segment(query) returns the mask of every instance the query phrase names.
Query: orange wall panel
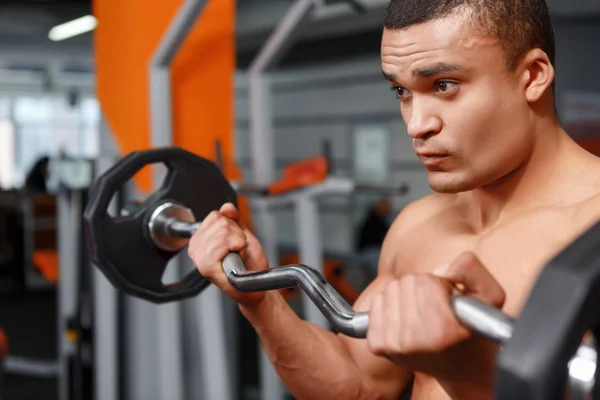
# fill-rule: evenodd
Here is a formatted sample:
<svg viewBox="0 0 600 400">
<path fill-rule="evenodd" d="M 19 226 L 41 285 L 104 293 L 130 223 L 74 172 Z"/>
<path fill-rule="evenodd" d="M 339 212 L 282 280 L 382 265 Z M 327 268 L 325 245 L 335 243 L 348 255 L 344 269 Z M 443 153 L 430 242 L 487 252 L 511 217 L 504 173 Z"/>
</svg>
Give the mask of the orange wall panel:
<svg viewBox="0 0 600 400">
<path fill-rule="evenodd" d="M 97 94 L 104 115 L 122 154 L 150 148 L 149 63 L 161 39 L 182 3 L 182 0 L 94 0 L 93 11 L 99 23 L 94 35 L 97 82 Z M 220 140 L 225 160 L 231 159 L 233 152 L 233 104 L 235 60 L 235 0 L 208 0 L 202 13 L 171 65 L 173 124 L 173 144 L 210 159 L 215 159 L 215 141 Z M 146 169 L 135 177 L 139 190 L 150 191 L 152 186 L 150 170 Z"/>
</svg>

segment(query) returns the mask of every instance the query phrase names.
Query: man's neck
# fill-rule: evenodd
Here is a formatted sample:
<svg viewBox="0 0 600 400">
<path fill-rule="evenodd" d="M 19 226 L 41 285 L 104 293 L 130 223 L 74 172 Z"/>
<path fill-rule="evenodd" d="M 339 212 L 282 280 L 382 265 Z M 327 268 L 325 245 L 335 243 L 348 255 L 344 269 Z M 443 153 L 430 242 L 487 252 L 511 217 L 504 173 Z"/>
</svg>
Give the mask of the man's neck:
<svg viewBox="0 0 600 400">
<path fill-rule="evenodd" d="M 569 174 L 566 167 L 573 158 L 574 153 L 578 151 L 576 146 L 561 127 L 556 124 L 539 128 L 544 129 L 539 136 L 531 155 L 527 161 L 509 174 L 490 185 L 474 190 L 469 193 L 475 206 L 473 209 L 472 220 L 477 230 L 485 230 L 493 228 L 511 216 L 525 211 L 552 204 L 556 196 L 555 190 L 557 179 L 563 179 Z"/>
</svg>

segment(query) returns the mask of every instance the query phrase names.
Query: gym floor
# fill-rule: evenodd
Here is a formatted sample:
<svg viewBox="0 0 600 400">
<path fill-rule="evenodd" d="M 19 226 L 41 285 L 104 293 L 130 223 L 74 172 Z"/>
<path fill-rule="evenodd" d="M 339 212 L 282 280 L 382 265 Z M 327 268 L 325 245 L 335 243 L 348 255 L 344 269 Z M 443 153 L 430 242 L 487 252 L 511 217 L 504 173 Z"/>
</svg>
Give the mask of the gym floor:
<svg viewBox="0 0 600 400">
<path fill-rule="evenodd" d="M 0 299 L 0 325 L 6 332 L 9 342 L 9 354 L 47 360 L 55 360 L 57 355 L 56 312 L 56 292 L 48 290 L 44 291 L 13 295 L 3 295 Z M 48 378 L 36 378 L 6 374 L 3 389 L 3 400 L 52 400 L 57 399 L 57 380 Z"/>
</svg>

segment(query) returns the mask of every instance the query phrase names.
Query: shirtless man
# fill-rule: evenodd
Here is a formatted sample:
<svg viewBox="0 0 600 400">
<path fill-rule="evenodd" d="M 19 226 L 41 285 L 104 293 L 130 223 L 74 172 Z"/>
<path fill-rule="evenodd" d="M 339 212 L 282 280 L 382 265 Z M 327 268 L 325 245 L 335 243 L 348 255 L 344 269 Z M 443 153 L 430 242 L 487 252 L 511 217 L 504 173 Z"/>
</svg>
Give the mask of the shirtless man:
<svg viewBox="0 0 600 400">
<path fill-rule="evenodd" d="M 392 0 L 386 11 L 381 50 L 383 72 L 399 99 L 401 112 L 417 154 L 427 170 L 428 184 L 437 193 L 408 205 L 394 222 L 383 245 L 378 276 L 355 303 L 355 310 L 369 311 L 370 323 L 367 340 L 353 339 L 326 331 L 298 318 L 278 292 L 243 294 L 229 286 L 219 263 L 229 251 L 240 251 L 249 270 L 267 269 L 267 260 L 256 238 L 238 222 L 238 212 L 230 204 L 208 216 L 190 242 L 189 254 L 200 272 L 234 299 L 259 336 L 265 350 L 287 388 L 298 399 L 398 399 L 414 378 L 412 399 L 488 399 L 492 397 L 492 377 L 497 346 L 468 331 L 458 323 L 449 306 L 449 295 L 459 287 L 466 293 L 517 317 L 543 265 L 600 218 L 600 160 L 571 141 L 556 115 L 554 103 L 554 40 L 545 0 L 453 0 Z"/>
</svg>

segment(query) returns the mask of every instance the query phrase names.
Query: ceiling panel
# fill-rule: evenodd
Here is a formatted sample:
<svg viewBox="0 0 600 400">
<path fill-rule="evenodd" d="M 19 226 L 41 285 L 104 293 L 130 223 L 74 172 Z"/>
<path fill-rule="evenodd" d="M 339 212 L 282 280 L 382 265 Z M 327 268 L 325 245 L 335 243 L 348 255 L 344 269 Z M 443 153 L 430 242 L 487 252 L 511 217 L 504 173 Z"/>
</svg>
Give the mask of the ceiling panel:
<svg viewBox="0 0 600 400">
<path fill-rule="evenodd" d="M 48 29 L 57 24 L 90 13 L 90 0 L 0 0 L 0 64 L 10 63 L 14 56 L 17 64 L 23 64 L 19 57 L 28 56 L 28 60 L 35 59 L 42 60 L 49 57 L 63 59 L 75 58 L 92 59 L 92 35 L 88 34 L 59 43 L 53 43 L 47 39 Z M 332 38 L 354 35 L 364 35 L 381 29 L 381 17 L 384 7 L 388 0 L 356 0 L 362 2 L 369 11 L 363 15 L 356 14 L 348 5 L 334 5 L 327 8 L 319 7 L 314 19 L 299 36 L 299 41 L 308 44 L 323 37 Z M 292 4 L 294 0 L 237 0 L 237 45 L 240 53 L 250 54 L 258 50 Z M 552 14 L 556 17 L 579 18 L 597 18 L 600 22 L 600 0 L 547 0 Z M 318 0 L 323 4 L 326 0 Z"/>
</svg>

